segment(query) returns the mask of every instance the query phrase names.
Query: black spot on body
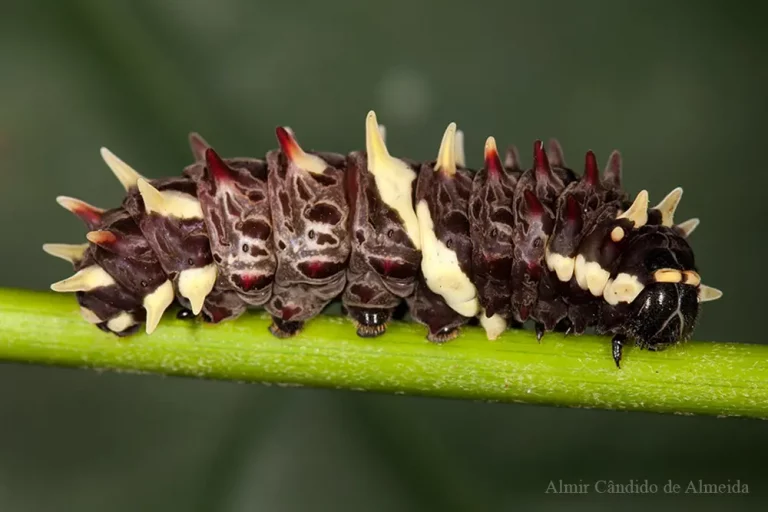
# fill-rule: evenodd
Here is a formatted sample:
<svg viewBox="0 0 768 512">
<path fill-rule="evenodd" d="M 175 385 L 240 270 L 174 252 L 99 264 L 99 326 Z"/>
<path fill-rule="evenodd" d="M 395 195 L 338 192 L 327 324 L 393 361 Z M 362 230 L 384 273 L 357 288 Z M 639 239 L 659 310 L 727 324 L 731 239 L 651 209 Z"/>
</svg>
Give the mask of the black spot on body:
<svg viewBox="0 0 768 512">
<path fill-rule="evenodd" d="M 309 207 L 305 210 L 305 217 L 311 221 L 333 225 L 338 224 L 342 218 L 342 214 L 337 207 L 329 203 L 321 202 Z"/>
<path fill-rule="evenodd" d="M 291 210 L 290 199 L 288 195 L 285 191 L 279 191 L 279 198 L 281 206 L 284 216 L 291 218 Z"/>
<path fill-rule="evenodd" d="M 312 198 L 309 190 L 301 177 L 297 177 L 296 183 L 297 187 L 296 187 L 300 198 L 304 201 L 308 201 Z"/>
<path fill-rule="evenodd" d="M 264 256 L 268 256 L 269 252 L 265 250 L 264 249 L 254 245 L 250 247 L 250 254 L 255 257 Z"/>
<path fill-rule="evenodd" d="M 469 232 L 469 222 L 465 214 L 461 212 L 455 211 L 447 215 L 443 221 L 437 220 L 449 231 L 453 233 L 465 234 Z"/>
<path fill-rule="evenodd" d="M 250 201 L 255 202 L 260 202 L 264 200 L 265 198 L 264 194 L 263 194 L 259 191 L 250 191 L 247 196 Z"/>
<path fill-rule="evenodd" d="M 336 238 L 330 235 L 323 233 L 319 233 L 317 236 L 317 244 L 320 245 L 327 245 L 325 244 L 332 245 L 337 243 L 337 242 Z"/>
<path fill-rule="evenodd" d="M 496 222 L 512 227 L 514 226 L 514 217 L 510 210 L 504 209 L 497 209 L 492 212 L 491 217 L 492 222 Z"/>
<path fill-rule="evenodd" d="M 320 184 L 326 187 L 330 187 L 336 185 L 337 182 L 335 178 L 325 174 L 325 170 L 323 173 L 319 174 L 314 173 L 310 173 L 311 177 Z"/>
<path fill-rule="evenodd" d="M 374 288 L 367 286 L 363 284 L 356 284 L 350 287 L 350 292 L 358 298 L 364 303 L 369 303 L 375 296 L 377 292 Z"/>
<path fill-rule="evenodd" d="M 255 220 L 251 219 L 243 223 L 241 230 L 243 234 L 251 238 L 262 240 L 268 240 L 271 234 L 271 228 L 268 223 L 260 220 Z"/>
</svg>

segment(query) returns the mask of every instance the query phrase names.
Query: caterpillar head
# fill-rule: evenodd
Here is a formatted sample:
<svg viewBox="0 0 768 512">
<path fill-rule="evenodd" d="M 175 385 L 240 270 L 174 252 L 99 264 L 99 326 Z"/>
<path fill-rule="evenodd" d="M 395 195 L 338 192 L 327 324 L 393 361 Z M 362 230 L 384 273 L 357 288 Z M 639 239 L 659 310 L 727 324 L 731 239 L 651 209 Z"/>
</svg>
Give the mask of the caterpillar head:
<svg viewBox="0 0 768 512">
<path fill-rule="evenodd" d="M 696 287 L 678 283 L 654 283 L 644 289 L 632 303 L 632 308 L 627 329 L 638 344 L 650 350 L 660 350 L 678 342 L 689 339 L 697 320 L 699 309 Z"/>
<path fill-rule="evenodd" d="M 720 291 L 702 284 L 701 279 L 696 269 L 692 250 L 683 237 L 669 226 L 649 225 L 642 228 L 632 236 L 615 274 L 605 286 L 604 297 L 610 309 L 615 309 L 624 320 L 621 330 L 627 335 L 635 339 L 638 345 L 651 350 L 661 350 L 678 342 L 689 339 L 697 322 L 701 302 L 714 300 L 723 295 Z"/>
</svg>

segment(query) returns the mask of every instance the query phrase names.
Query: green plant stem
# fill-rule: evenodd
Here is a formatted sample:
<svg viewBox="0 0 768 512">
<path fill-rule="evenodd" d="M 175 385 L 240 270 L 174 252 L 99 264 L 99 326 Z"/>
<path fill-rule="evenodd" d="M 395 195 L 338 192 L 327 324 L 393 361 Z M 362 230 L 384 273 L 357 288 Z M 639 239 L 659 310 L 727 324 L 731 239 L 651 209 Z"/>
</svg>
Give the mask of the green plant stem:
<svg viewBox="0 0 768 512">
<path fill-rule="evenodd" d="M 102 332 L 81 319 L 74 296 L 40 292 L 0 289 L 0 360 L 53 365 L 155 373 L 168 375 L 445 397 L 450 398 L 658 412 L 768 418 L 768 347 L 754 344 L 691 342 L 658 353 L 627 347 L 622 368 L 617 370 L 611 358 L 609 338 L 591 336 L 569 337 L 548 333 L 540 345 L 530 331 L 507 331 L 498 341 L 488 341 L 480 328 L 466 327 L 459 338 L 444 345 L 429 344 L 420 325 L 393 322 L 384 336 L 372 339 L 357 338 L 352 322 L 342 317 L 324 316 L 312 320 L 301 334 L 291 339 L 276 339 L 268 332 L 269 318 L 263 313 L 250 313 L 235 321 L 214 325 L 167 316 L 152 336 L 142 334 L 120 339 Z"/>
</svg>

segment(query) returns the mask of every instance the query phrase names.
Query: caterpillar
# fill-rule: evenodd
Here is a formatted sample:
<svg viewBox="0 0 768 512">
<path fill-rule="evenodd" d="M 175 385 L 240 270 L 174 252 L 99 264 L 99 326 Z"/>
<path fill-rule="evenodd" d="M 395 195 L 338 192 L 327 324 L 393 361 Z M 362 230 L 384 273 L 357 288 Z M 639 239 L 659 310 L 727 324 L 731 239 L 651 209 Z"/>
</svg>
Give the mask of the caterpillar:
<svg viewBox="0 0 768 512">
<path fill-rule="evenodd" d="M 702 284 L 688 238 L 700 222 L 695 218 L 675 225 L 673 217 L 683 192 L 677 187 L 652 208 L 645 189 L 632 200 L 621 186 L 622 157 L 614 150 L 601 177 L 595 153 L 587 151 L 582 175 L 568 167 L 558 141 L 534 141 L 532 166 L 524 170 L 516 146 L 510 146 L 502 160 L 493 136 L 485 141 L 483 166 L 475 171 L 466 166 L 462 132 L 451 122 L 445 131 L 435 160 L 423 163 L 390 155 L 383 130 L 373 110 L 367 114 L 365 149 L 345 154 L 302 150 L 291 128 L 276 128 L 278 147 L 261 158 L 222 158 L 198 133 L 188 137 L 194 160 L 177 178 L 147 179 L 104 147 L 100 155 L 127 192 L 120 207 L 105 210 L 65 195 L 56 200 L 87 224 L 87 244 L 44 244 L 44 251 L 71 263 L 77 273 L 50 286 L 57 292 L 75 292 L 83 319 L 120 337 L 134 334 L 143 323 L 151 335 L 168 307 L 178 302 L 181 316 L 199 316 L 213 324 L 238 317 L 250 308 L 263 308 L 272 316 L 271 333 L 279 338 L 292 336 L 337 298 L 363 338 L 381 336 L 395 313 L 405 304 L 412 319 L 426 327 L 429 341 L 442 344 L 456 337 L 463 325 L 478 322 L 491 339 L 532 319 L 539 342 L 547 331 L 582 334 L 589 328 L 612 337 L 612 354 L 617 367 L 628 339 L 643 349 L 658 350 L 691 338 L 702 303 L 720 298 L 723 292 Z"/>
</svg>

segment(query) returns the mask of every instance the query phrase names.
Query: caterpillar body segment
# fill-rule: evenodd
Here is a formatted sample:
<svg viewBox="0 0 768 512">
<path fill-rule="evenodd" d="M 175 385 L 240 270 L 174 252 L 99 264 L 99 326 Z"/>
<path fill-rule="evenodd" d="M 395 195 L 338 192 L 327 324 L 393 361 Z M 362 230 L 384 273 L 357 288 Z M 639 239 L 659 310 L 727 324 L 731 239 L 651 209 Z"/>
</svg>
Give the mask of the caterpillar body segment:
<svg viewBox="0 0 768 512">
<path fill-rule="evenodd" d="M 441 344 L 459 335 L 460 326 L 477 321 L 494 340 L 506 329 L 532 320 L 539 340 L 550 330 L 580 335 L 589 328 L 613 336 L 613 355 L 618 366 L 624 344 L 630 339 L 644 349 L 660 350 L 691 337 L 702 302 L 719 299 L 723 292 L 702 284 L 688 239 L 699 223 L 698 218 L 675 224 L 674 215 L 683 193 L 678 187 L 651 208 L 646 190 L 631 198 L 621 187 L 622 158 L 613 151 L 601 175 L 595 153 L 587 151 L 581 175 L 569 167 L 558 141 L 534 142 L 532 167 L 524 169 L 516 147 L 509 146 L 502 158 L 493 136 L 486 139 L 481 169 L 468 169 L 462 134 L 452 122 L 444 132 L 435 160 L 421 163 L 391 154 L 375 112 L 366 117 L 365 149 L 344 154 L 304 150 L 289 127 L 276 128 L 278 147 L 261 158 L 223 158 L 198 133 L 188 136 L 193 160 L 177 178 L 148 179 L 104 147 L 101 155 L 127 192 L 121 207 L 105 210 L 64 195 L 56 201 L 87 224 L 87 245 L 46 244 L 45 251 L 73 264 L 75 275 L 51 286 L 56 291 L 75 292 L 85 320 L 121 337 L 134 333 L 144 324 L 148 334 L 156 329 L 164 312 L 175 302 L 184 308 L 183 316 L 200 316 L 212 324 L 238 317 L 249 308 L 265 308 L 273 318 L 271 333 L 282 338 L 293 335 L 332 301 L 339 298 L 361 337 L 379 337 L 404 301 L 412 319 L 426 327 L 428 340 Z"/>
</svg>

